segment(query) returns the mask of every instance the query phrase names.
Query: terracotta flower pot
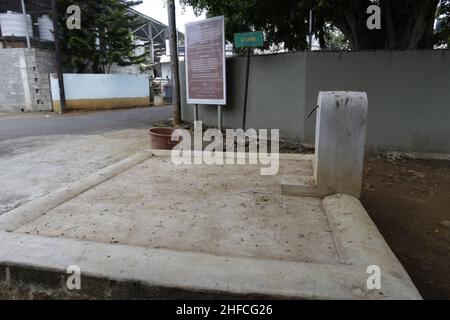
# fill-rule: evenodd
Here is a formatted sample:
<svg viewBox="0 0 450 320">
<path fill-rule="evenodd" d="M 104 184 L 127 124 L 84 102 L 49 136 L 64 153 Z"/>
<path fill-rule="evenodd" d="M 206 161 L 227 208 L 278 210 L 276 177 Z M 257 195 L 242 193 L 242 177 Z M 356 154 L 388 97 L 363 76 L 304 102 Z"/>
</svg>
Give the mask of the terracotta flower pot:
<svg viewBox="0 0 450 320">
<path fill-rule="evenodd" d="M 181 138 L 180 137 L 180 141 L 171 141 L 173 132 L 177 129 L 171 128 L 153 128 L 149 130 L 150 138 L 150 145 L 151 149 L 164 150 L 172 150 L 175 146 L 181 142 Z"/>
</svg>

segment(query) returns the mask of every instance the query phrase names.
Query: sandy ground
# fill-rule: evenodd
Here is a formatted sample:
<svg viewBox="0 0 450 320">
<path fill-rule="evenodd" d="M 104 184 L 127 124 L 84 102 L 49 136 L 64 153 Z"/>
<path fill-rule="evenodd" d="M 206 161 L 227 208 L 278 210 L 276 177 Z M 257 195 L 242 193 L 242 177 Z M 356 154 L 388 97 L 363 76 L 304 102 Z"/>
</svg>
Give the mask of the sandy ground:
<svg viewBox="0 0 450 320">
<path fill-rule="evenodd" d="M 37 198 L 56 190 L 69 183 L 84 177 L 127 157 L 132 154 L 148 147 L 148 137 L 146 131 L 141 129 L 131 129 L 92 135 L 77 135 L 28 137 L 8 140 L 0 142 L 0 214 L 6 212 Z"/>
<path fill-rule="evenodd" d="M 416 160 L 402 158 L 398 159 L 390 157 L 370 156 L 366 160 L 364 186 L 362 202 L 366 209 L 384 237 L 411 277 L 422 295 L 426 299 L 450 299 L 450 161 Z"/>
<path fill-rule="evenodd" d="M 16 231 L 21 233 L 110 243 L 199 252 L 225 256 L 235 256 L 288 261 L 326 263 L 335 264 L 339 261 L 325 214 L 319 199 L 280 196 L 279 176 L 260 176 L 258 166 L 174 166 L 169 158 L 155 157 L 141 164 L 64 204 Z M 312 163 L 305 161 L 282 161 L 280 174 L 312 174 Z"/>
</svg>

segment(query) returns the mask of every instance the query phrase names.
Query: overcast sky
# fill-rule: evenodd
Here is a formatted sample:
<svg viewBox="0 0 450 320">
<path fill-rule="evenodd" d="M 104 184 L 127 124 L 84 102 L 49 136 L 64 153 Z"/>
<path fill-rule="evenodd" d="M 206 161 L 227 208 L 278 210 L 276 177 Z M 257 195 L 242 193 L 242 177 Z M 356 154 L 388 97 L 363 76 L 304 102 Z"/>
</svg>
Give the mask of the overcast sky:
<svg viewBox="0 0 450 320">
<path fill-rule="evenodd" d="M 142 4 L 133 8 L 165 24 L 168 24 L 168 19 L 166 1 L 164 0 L 143 0 Z M 176 7 L 177 13 L 176 17 L 177 23 L 177 27 L 181 32 L 185 33 L 185 23 L 198 20 L 206 18 L 204 14 L 200 17 L 196 17 L 191 7 L 187 7 L 184 11 L 181 6 L 177 0 L 176 1 Z"/>
</svg>

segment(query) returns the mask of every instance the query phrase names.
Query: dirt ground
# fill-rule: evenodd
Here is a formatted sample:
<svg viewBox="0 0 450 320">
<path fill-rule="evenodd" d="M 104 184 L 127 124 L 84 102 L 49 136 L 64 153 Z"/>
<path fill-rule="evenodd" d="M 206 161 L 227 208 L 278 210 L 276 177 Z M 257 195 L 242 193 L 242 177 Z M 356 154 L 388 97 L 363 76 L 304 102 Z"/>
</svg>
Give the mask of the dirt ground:
<svg viewBox="0 0 450 320">
<path fill-rule="evenodd" d="M 366 160 L 362 202 L 382 234 L 411 277 L 424 299 L 450 299 L 450 161 L 426 160 L 418 160 L 371 155 Z"/>
<path fill-rule="evenodd" d="M 408 272 L 424 299 L 450 299 L 450 161 L 440 160 L 420 160 L 385 154 L 381 155 L 373 154 L 367 156 L 364 174 L 363 191 L 361 200 L 364 206 L 391 248 Z M 281 140 L 279 150 L 283 153 L 311 153 L 315 151 L 311 148 L 303 146 L 288 140 Z"/>
</svg>

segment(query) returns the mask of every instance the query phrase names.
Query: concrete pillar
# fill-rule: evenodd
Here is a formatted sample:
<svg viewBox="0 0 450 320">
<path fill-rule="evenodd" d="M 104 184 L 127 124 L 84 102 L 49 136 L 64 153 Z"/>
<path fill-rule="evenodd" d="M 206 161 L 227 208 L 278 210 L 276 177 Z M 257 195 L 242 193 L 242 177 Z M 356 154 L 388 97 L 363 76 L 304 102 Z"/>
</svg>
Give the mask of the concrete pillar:
<svg viewBox="0 0 450 320">
<path fill-rule="evenodd" d="M 318 110 L 316 128 L 316 148 L 314 162 L 314 175 L 310 177 L 286 176 L 282 177 L 282 194 L 287 195 L 322 197 L 337 193 L 343 193 L 359 198 L 361 193 L 365 148 L 366 131 L 368 110 L 368 103 L 367 94 L 363 92 L 320 92 L 318 100 Z"/>
</svg>

